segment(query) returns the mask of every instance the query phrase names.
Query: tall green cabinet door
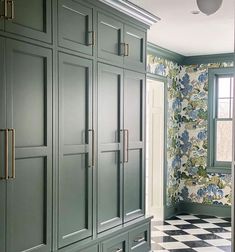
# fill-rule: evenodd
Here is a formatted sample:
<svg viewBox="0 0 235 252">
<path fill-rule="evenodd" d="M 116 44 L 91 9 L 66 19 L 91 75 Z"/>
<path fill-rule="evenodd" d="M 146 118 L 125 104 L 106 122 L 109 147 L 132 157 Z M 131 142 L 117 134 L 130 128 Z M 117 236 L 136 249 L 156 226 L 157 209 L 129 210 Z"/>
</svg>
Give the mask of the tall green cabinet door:
<svg viewBox="0 0 235 252">
<path fill-rule="evenodd" d="M 4 178 L 6 174 L 5 173 L 5 140 L 5 133 L 4 131 L 0 131 L 0 203 L 1 201 L 0 208 L 0 224 L 1 222 L 0 229 L 0 251 L 5 252 L 5 243 L 6 239 L 5 234 L 6 229 L 5 225 L 6 215 L 6 181 Z M 4 77 L 5 76 L 4 71 L 4 49 L 5 39 L 1 38 L 0 39 L 0 130 L 5 129 L 6 129 L 6 87 Z"/>
<path fill-rule="evenodd" d="M 131 69 L 136 70 L 145 71 L 146 67 L 146 32 L 136 28 L 129 25 L 125 25 L 124 30 L 124 39 L 126 46 L 125 54 L 128 55 L 124 57 L 124 63 L 125 67 Z"/>
<path fill-rule="evenodd" d="M 91 55 L 93 50 L 93 45 L 95 41 L 93 28 L 92 21 L 92 8 L 87 7 L 87 6 L 82 4 L 77 1 L 69 0 L 58 0 L 58 34 L 59 46 L 82 52 L 83 53 Z"/>
<path fill-rule="evenodd" d="M 144 115 L 145 107 L 144 109 L 145 97 L 145 75 L 134 72 L 129 71 L 125 71 L 124 76 L 124 140 L 125 138 L 124 144 L 125 148 L 124 149 L 124 220 L 127 221 L 131 220 L 144 214 L 144 193 L 145 183 L 144 162 L 145 158 L 144 153 Z"/>
<path fill-rule="evenodd" d="M 50 43 L 52 38 L 51 34 L 52 20 L 51 10 L 52 0 L 15 0 L 13 1 L 9 1 L 10 3 L 8 14 L 9 18 L 10 17 L 14 16 L 12 20 L 8 19 L 5 23 L 5 27 L 6 31 L 12 33 L 16 34 L 30 38 Z M 13 14 L 11 8 L 12 6 Z"/>
<path fill-rule="evenodd" d="M 101 232 L 112 227 L 122 224 L 122 163 L 122 131 L 121 131 L 123 122 L 122 117 L 122 112 L 123 108 L 122 103 L 123 81 L 123 70 L 118 68 L 102 64 L 98 64 L 98 69 L 98 188 L 97 192 L 98 202 L 98 232 Z"/>
<path fill-rule="evenodd" d="M 7 183 L 7 216 L 6 220 L 7 230 L 7 252 L 24 251 L 47 252 L 51 250 L 52 194 L 52 54 L 51 50 L 46 49 L 8 39 L 6 39 L 6 47 L 7 113 L 7 127 L 15 129 L 15 142 L 14 139 L 14 132 L 10 130 L 8 133 L 9 143 L 9 156 L 8 160 L 9 172 L 9 179 Z"/>
<path fill-rule="evenodd" d="M 98 39 L 97 43 L 98 49 L 98 57 L 102 59 L 104 59 L 110 62 L 114 62 L 121 65 L 123 64 L 124 47 L 123 40 L 123 23 L 117 20 L 110 16 L 108 16 L 102 13 L 98 13 Z"/>
<path fill-rule="evenodd" d="M 59 121 L 59 136 L 60 134 L 59 145 L 59 207 L 58 211 L 59 215 L 58 219 L 59 231 L 58 235 L 59 247 L 62 247 L 80 240 L 90 237 L 92 234 L 92 164 L 92 113 L 92 61 L 77 57 L 61 53 L 59 56 Z"/>
</svg>

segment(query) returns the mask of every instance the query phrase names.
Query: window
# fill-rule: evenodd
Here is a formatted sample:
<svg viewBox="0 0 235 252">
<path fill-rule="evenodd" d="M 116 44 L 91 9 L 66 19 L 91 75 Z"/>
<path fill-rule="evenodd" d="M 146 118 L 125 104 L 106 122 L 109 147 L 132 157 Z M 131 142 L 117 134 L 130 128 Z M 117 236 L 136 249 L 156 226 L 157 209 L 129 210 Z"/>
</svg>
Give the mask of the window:
<svg viewBox="0 0 235 252">
<path fill-rule="evenodd" d="M 208 112 L 209 119 L 208 132 L 209 139 L 208 144 L 208 171 L 215 172 L 231 173 L 232 149 L 232 126 L 233 104 L 233 91 L 234 87 L 233 68 L 221 68 L 219 69 L 209 69 L 209 79 Z"/>
</svg>

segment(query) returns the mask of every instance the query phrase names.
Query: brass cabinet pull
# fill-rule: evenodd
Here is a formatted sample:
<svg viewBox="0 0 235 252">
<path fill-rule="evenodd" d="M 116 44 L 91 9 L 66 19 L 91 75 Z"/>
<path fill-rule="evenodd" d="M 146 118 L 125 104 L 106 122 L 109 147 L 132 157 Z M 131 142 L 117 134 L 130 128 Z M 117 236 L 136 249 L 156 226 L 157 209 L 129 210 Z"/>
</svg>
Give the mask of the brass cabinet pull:
<svg viewBox="0 0 235 252">
<path fill-rule="evenodd" d="M 129 145 L 129 130 L 125 129 L 124 130 L 124 163 L 128 163 L 129 161 L 129 149 L 128 151 Z"/>
<path fill-rule="evenodd" d="M 118 252 L 123 252 L 123 249 L 119 248 L 115 251 Z"/>
<path fill-rule="evenodd" d="M 12 176 L 9 178 L 14 179 L 16 178 L 15 165 L 15 129 L 10 129 L 8 130 L 12 132 Z"/>
<path fill-rule="evenodd" d="M 137 238 L 133 241 L 137 243 L 138 241 L 138 243 L 141 242 L 145 241 L 145 237 L 139 237 Z"/>
<path fill-rule="evenodd" d="M 95 31 L 89 31 L 88 34 L 88 39 L 89 43 L 88 41 L 88 46 L 95 46 L 96 44 L 96 35 Z"/>
<path fill-rule="evenodd" d="M 124 56 L 129 56 L 129 44 L 125 44 L 125 49 Z"/>
<path fill-rule="evenodd" d="M 95 163 L 95 159 L 94 161 L 95 157 L 94 156 L 95 150 L 94 146 L 95 142 L 95 133 L 93 129 L 89 129 L 91 130 L 88 130 L 88 132 L 92 132 L 92 162 L 91 166 L 94 167 Z"/>
<path fill-rule="evenodd" d="M 2 0 L 1 3 L 3 3 L 4 7 L 3 10 L 4 8 L 3 12 L 4 13 L 0 15 L 0 18 L 7 18 L 8 16 L 8 0 Z"/>
<path fill-rule="evenodd" d="M 12 0 L 7 0 L 7 9 L 6 7 L 7 11 L 6 16 L 5 15 L 6 19 L 11 20 L 13 20 L 15 16 L 14 11 L 14 1 Z M 8 5 L 10 5 L 11 9 L 11 16 L 8 16 Z"/>
<path fill-rule="evenodd" d="M 125 52 L 126 44 L 124 43 L 120 43 L 119 54 L 119 56 L 125 56 Z"/>
</svg>

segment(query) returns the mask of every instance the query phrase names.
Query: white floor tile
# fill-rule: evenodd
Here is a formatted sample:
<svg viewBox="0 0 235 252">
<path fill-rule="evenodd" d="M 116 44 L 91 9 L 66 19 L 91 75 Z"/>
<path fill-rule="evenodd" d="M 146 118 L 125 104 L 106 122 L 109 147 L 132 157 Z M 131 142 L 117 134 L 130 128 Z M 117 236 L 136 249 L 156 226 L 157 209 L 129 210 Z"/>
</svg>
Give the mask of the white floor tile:
<svg viewBox="0 0 235 252">
<path fill-rule="evenodd" d="M 181 249 L 188 248 L 190 247 L 180 242 L 165 242 L 163 243 L 159 243 L 159 245 L 166 249 Z"/>
<path fill-rule="evenodd" d="M 229 246 L 231 245 L 231 241 L 230 241 L 223 239 L 211 239 L 209 240 L 203 240 L 206 242 L 214 246 Z"/>
<path fill-rule="evenodd" d="M 215 247 L 204 247 L 200 248 L 194 248 L 192 249 L 198 252 L 222 252 L 224 251 L 220 249 Z"/>
<path fill-rule="evenodd" d="M 198 217 L 191 215 L 177 215 L 179 216 L 175 216 L 183 220 L 189 220 L 200 219 Z"/>
<path fill-rule="evenodd" d="M 231 227 L 223 227 L 223 229 L 224 229 L 231 232 Z"/>
<path fill-rule="evenodd" d="M 174 226 L 170 225 L 158 225 L 160 226 L 156 226 L 154 227 L 162 231 L 167 230 L 180 230 L 180 229 Z"/>
<path fill-rule="evenodd" d="M 209 219 L 202 219 L 205 221 L 211 223 L 227 223 L 228 221 L 218 218 L 211 218 Z"/>
<path fill-rule="evenodd" d="M 210 223 L 200 223 L 198 224 L 193 224 L 196 226 L 200 228 L 204 228 L 202 229 L 207 228 L 218 228 L 218 226 L 214 224 Z"/>
<path fill-rule="evenodd" d="M 171 237 L 177 240 L 182 242 L 187 241 L 195 241 L 202 240 L 192 235 L 176 235 Z"/>
<path fill-rule="evenodd" d="M 226 232 L 224 233 L 216 233 L 214 234 L 225 239 L 231 239 L 231 232 Z"/>
<path fill-rule="evenodd" d="M 187 232 L 188 233 L 193 235 L 200 234 L 209 234 L 210 232 L 209 231 L 198 228 L 199 229 L 184 229 L 183 231 Z"/>
<path fill-rule="evenodd" d="M 192 224 L 188 222 L 183 220 L 166 220 L 165 222 L 170 224 L 173 225 L 181 225 Z"/>
<path fill-rule="evenodd" d="M 167 236 L 169 235 L 161 231 L 152 231 L 151 234 L 152 237 L 158 237 Z"/>
</svg>

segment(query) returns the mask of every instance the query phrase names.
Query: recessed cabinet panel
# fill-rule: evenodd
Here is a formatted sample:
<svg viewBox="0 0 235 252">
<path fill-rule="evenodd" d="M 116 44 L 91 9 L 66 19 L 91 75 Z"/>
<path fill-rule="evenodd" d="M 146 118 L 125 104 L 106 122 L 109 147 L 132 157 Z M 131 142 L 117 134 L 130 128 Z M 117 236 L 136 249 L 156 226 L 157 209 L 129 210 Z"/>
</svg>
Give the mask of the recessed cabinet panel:
<svg viewBox="0 0 235 252">
<path fill-rule="evenodd" d="M 63 107 L 63 120 L 64 144 L 67 145 L 85 144 L 86 138 L 85 140 L 86 127 L 87 127 L 85 118 L 88 116 L 87 113 L 88 92 L 89 84 L 89 75 L 87 67 L 81 64 L 82 63 L 78 60 L 75 62 L 68 59 L 72 59 L 71 58 L 64 56 L 63 61 L 61 68 L 61 82 L 63 86 L 61 87 L 63 94 L 63 101 L 62 99 Z M 80 119 L 83 118 L 83 120 Z"/>
<path fill-rule="evenodd" d="M 120 141 L 120 117 L 121 109 L 120 111 L 121 105 L 121 94 L 122 86 L 121 88 L 122 76 L 123 74 L 121 69 L 99 64 L 99 74 L 98 97 L 98 111 L 99 131 L 99 135 L 100 143 L 105 144 L 112 143 L 116 143 Z"/>
<path fill-rule="evenodd" d="M 46 135 L 45 123 L 46 115 L 45 104 L 46 89 L 47 85 L 46 81 L 46 64 L 45 57 L 21 50 L 14 49 L 11 53 L 12 59 L 11 72 L 13 93 L 13 108 L 14 126 L 17 133 L 16 146 L 19 147 L 41 146 L 45 145 Z"/>
<path fill-rule="evenodd" d="M 128 235 L 129 234 L 125 233 L 121 235 L 119 235 L 106 241 L 102 243 L 102 252 L 128 252 Z"/>
<path fill-rule="evenodd" d="M 78 251 L 83 252 L 98 252 L 98 245 L 96 245 L 94 246 L 80 250 Z"/>
<path fill-rule="evenodd" d="M 125 220 L 129 220 L 137 217 L 142 214 L 143 214 L 143 195 L 144 185 L 142 182 L 142 178 L 144 177 L 142 163 L 143 162 L 142 157 L 142 150 L 129 150 L 128 153 L 128 161 L 129 162 L 125 163 L 124 170 L 124 206 Z"/>
<path fill-rule="evenodd" d="M 127 51 L 127 56 L 124 57 L 124 65 L 128 68 L 132 68 L 130 69 L 136 70 L 138 69 L 142 71 L 145 71 L 145 66 L 146 62 L 145 55 L 146 55 L 145 50 L 146 38 L 146 33 L 131 26 L 125 24 L 124 40 L 127 45 L 128 50 Z"/>
<path fill-rule="evenodd" d="M 85 6 L 81 4 L 76 1 L 68 0 L 59 0 L 58 3 L 59 4 L 58 9 L 58 27 L 59 45 L 67 48 L 91 55 L 92 53 L 92 48 L 93 38 L 92 31 L 93 33 L 92 26 L 92 9 Z"/>
<path fill-rule="evenodd" d="M 104 230 L 120 224 L 122 223 L 121 204 L 122 195 L 121 194 L 121 183 L 120 179 L 121 175 L 120 164 L 120 153 L 117 151 L 111 151 L 107 152 L 100 153 L 99 158 L 98 184 L 98 228 L 100 232 Z"/>
<path fill-rule="evenodd" d="M 46 218 L 47 198 L 46 200 L 47 190 L 47 167 L 44 158 L 29 158 L 25 159 L 20 159 L 16 160 L 16 174 L 17 178 L 11 182 L 9 193 L 10 193 L 11 200 L 8 204 L 10 214 L 8 220 L 12 229 L 10 233 L 12 243 L 10 245 L 11 249 L 8 251 L 24 251 L 39 246 L 43 247 L 46 243 L 46 235 L 45 231 L 47 226 Z"/>
<path fill-rule="evenodd" d="M 98 57 L 109 61 L 114 62 L 121 64 L 123 64 L 123 57 L 121 54 L 121 47 L 123 32 L 123 24 L 117 20 L 116 20 L 112 17 L 107 16 L 101 13 L 98 13 Z"/>
<path fill-rule="evenodd" d="M 15 16 L 13 20 L 8 20 L 5 23 L 5 28 L 7 32 L 13 33 L 38 40 L 47 42 L 51 42 L 51 4 L 51 0 L 15 0 L 13 8 L 14 10 L 14 16 Z M 9 9 L 9 15 L 11 15 L 11 11 Z"/>
<path fill-rule="evenodd" d="M 60 167 L 60 178 L 59 185 L 60 183 L 59 200 L 59 226 L 60 246 L 62 246 L 80 239 L 85 238 L 91 235 L 91 225 L 90 221 L 89 214 L 91 214 L 90 203 L 90 182 L 91 169 L 87 167 L 87 154 L 81 154 L 77 155 L 67 155 L 63 157 L 63 161 Z"/>
<path fill-rule="evenodd" d="M 129 141 L 132 142 L 138 142 L 143 140 L 143 131 L 142 127 L 143 119 L 143 105 L 144 79 L 144 75 L 129 71 L 125 71 L 124 97 L 124 117 L 125 129 L 129 129 Z"/>
<path fill-rule="evenodd" d="M 0 129 L 2 129 L 6 128 L 6 84 L 4 80 L 4 44 L 5 40 L 2 38 L 0 38 Z M 0 251 L 5 251 L 5 243 L 6 239 L 5 235 L 6 229 L 5 231 L 6 210 L 6 181 L 2 180 L 0 180 L 0 203 L 1 201 L 0 210 L 0 224 L 1 222 L 0 229 Z M 4 149 L 5 143 L 5 136 L 4 132 L 0 132 L 0 177 L 4 177 L 5 173 L 4 171 L 5 163 L 5 153 Z"/>
</svg>

